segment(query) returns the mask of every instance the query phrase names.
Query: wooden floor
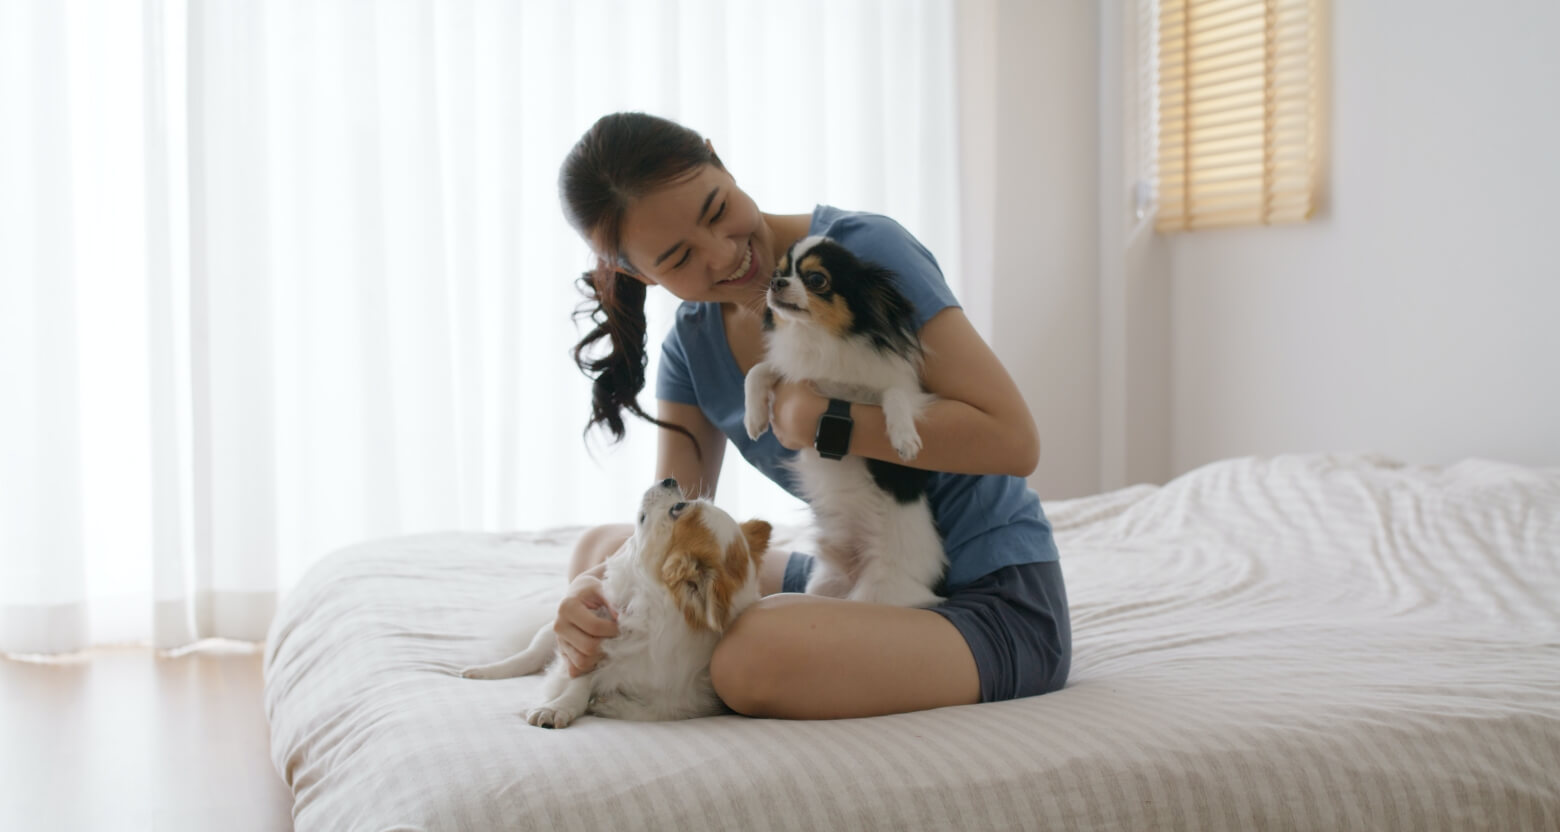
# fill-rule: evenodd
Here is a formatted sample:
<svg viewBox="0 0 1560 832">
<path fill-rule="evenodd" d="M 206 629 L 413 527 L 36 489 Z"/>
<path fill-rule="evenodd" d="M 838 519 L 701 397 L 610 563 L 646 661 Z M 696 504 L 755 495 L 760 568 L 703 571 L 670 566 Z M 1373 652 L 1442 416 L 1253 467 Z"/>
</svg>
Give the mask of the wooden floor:
<svg viewBox="0 0 1560 832">
<path fill-rule="evenodd" d="M 261 697 L 261 655 L 229 647 L 224 650 L 201 650 L 176 658 L 160 658 L 151 649 L 99 649 L 64 663 L 34 663 L 0 659 L 0 830 L 221 830 L 225 832 L 291 830 L 291 796 L 269 761 L 269 745 Z"/>
</svg>

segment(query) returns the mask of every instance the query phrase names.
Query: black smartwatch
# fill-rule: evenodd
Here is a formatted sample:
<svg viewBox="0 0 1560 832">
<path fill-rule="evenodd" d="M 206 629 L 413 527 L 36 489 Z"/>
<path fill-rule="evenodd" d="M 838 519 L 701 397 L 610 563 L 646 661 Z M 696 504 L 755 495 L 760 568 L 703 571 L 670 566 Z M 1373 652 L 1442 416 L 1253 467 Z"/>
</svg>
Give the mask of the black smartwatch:
<svg viewBox="0 0 1560 832">
<path fill-rule="evenodd" d="M 851 403 L 840 399 L 831 399 L 825 413 L 820 416 L 815 436 L 814 447 L 824 459 L 838 460 L 847 455 L 853 427 L 853 420 L 850 414 Z"/>
</svg>

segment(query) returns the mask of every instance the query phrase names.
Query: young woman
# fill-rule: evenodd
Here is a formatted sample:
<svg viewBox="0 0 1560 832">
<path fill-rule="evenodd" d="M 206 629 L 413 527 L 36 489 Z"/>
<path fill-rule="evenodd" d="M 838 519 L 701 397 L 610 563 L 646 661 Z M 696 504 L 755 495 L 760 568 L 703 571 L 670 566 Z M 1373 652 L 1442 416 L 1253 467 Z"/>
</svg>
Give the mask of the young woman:
<svg viewBox="0 0 1560 832">
<path fill-rule="evenodd" d="M 645 113 L 618 113 L 601 118 L 578 142 L 561 167 L 560 193 L 566 217 L 597 255 L 597 266 L 581 279 L 595 327 L 576 347 L 576 359 L 594 382 L 592 426 L 604 425 L 620 440 L 624 409 L 661 427 L 656 478 L 674 477 L 689 494 L 713 495 L 727 441 L 780 486 L 790 488 L 783 461 L 812 443 L 828 401 L 806 384 L 781 383 L 773 392 L 771 432 L 751 442 L 743 426 L 743 377 L 762 357 L 761 315 L 770 274 L 791 243 L 813 234 L 829 235 L 861 257 L 891 269 L 915 307 L 926 354 L 922 384 L 939 398 L 916 423 L 925 446 L 912 465 L 936 472 L 927 493 L 949 557 L 944 604 L 928 609 L 889 607 L 799 594 L 805 585 L 811 557 L 772 550 L 764 558 L 763 600 L 743 615 L 718 645 L 710 668 L 715 689 L 732 709 L 748 715 L 796 718 L 857 717 L 1027 696 L 1059 689 L 1067 679 L 1071 645 L 1068 609 L 1053 536 L 1036 497 L 1023 481 L 1037 466 L 1040 445 L 1031 414 L 1011 378 L 960 310 L 931 254 L 904 229 L 885 217 L 820 206 L 807 215 L 762 214 L 698 133 Z M 560 647 L 576 675 L 595 666 L 600 641 L 617 631 L 600 591 L 599 566 L 631 536 L 631 525 L 593 528 L 578 544 L 556 626 Z M 655 418 L 644 412 L 636 399 L 645 385 L 645 297 L 648 287 L 660 287 L 684 301 L 662 348 Z M 899 463 L 888 439 L 881 408 L 854 404 L 848 453 Z"/>
</svg>

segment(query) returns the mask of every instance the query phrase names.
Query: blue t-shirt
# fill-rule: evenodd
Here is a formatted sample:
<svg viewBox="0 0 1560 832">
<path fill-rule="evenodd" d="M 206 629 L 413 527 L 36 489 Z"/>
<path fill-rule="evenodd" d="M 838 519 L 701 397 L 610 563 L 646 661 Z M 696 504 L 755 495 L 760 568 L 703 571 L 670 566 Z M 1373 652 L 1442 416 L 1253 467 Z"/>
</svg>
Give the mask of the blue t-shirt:
<svg viewBox="0 0 1560 832">
<path fill-rule="evenodd" d="M 1037 496 L 1022 479 L 1012 476 L 935 473 L 928 484 L 929 503 L 949 559 L 948 587 L 951 591 L 1005 566 L 1058 560 L 1058 551 Z M 719 304 L 685 302 L 678 309 L 674 326 L 663 341 L 656 391 L 660 400 L 696 405 L 731 441 L 748 462 L 794 496 L 801 498 L 787 463 L 796 453 L 781 446 L 770 431 L 751 441 L 744 428 L 744 378 L 728 345 Z M 884 216 L 819 206 L 813 211 L 809 234 L 829 236 L 859 257 L 889 269 L 897 276 L 897 286 L 914 306 L 917 330 L 944 308 L 958 306 L 932 254 L 898 223 Z"/>
</svg>

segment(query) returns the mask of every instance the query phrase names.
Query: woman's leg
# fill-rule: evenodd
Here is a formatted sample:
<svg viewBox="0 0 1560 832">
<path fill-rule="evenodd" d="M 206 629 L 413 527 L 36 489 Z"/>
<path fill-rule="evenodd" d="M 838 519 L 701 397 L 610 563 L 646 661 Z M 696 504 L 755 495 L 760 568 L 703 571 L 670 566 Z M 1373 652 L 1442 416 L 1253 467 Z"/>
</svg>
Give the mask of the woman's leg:
<svg viewBox="0 0 1560 832">
<path fill-rule="evenodd" d="M 571 558 L 567 580 L 572 581 L 581 574 L 597 567 L 613 554 L 633 535 L 634 527 L 630 524 L 608 524 L 594 527 L 586 531 L 577 543 Z"/>
<path fill-rule="evenodd" d="M 791 553 L 787 551 L 768 549 L 761 560 L 759 572 L 760 580 L 760 595 L 766 596 L 782 592 L 786 572 Z"/>
<path fill-rule="evenodd" d="M 963 635 L 943 616 L 928 610 L 878 605 L 797 594 L 783 594 L 764 598 L 743 614 L 717 646 L 710 669 L 716 692 L 733 710 L 752 716 L 811 719 L 842 718 L 898 713 L 980 701 L 981 687 L 975 660 Z"/>
</svg>

